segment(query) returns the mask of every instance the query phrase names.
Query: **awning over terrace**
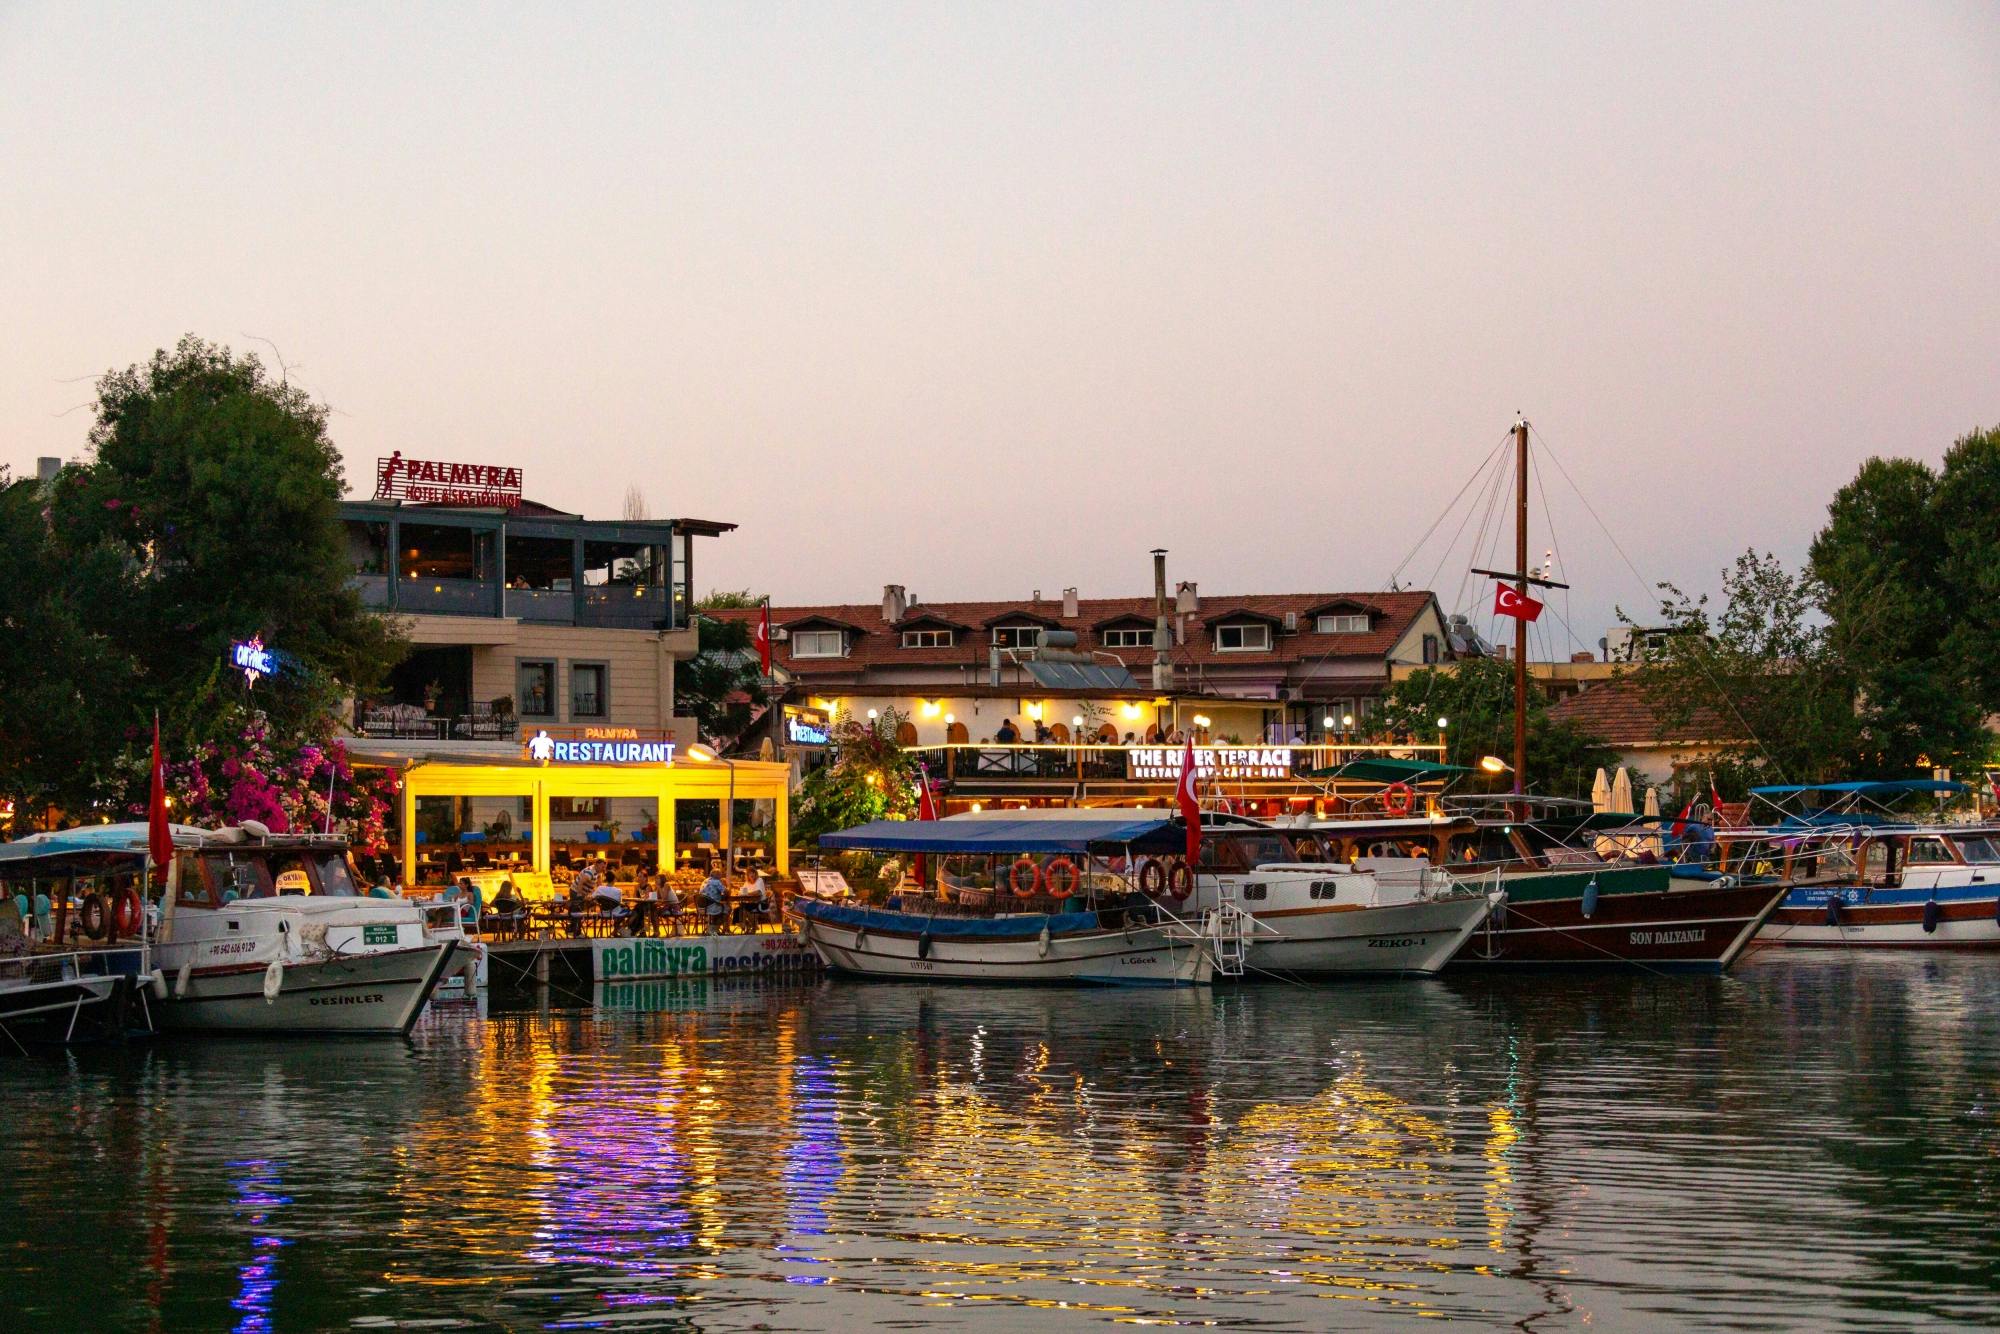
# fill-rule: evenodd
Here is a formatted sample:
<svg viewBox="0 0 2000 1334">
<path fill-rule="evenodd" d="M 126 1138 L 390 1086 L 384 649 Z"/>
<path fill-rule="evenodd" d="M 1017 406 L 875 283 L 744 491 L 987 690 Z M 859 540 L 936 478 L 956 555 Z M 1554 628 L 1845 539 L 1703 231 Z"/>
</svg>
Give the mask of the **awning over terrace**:
<svg viewBox="0 0 2000 1334">
<path fill-rule="evenodd" d="M 1138 843 L 1169 828 L 1173 822 L 1158 815 L 1107 810 L 1085 819 L 1082 812 L 1066 812 L 1063 818 L 951 818 L 935 821 L 878 821 L 819 837 L 821 849 L 887 851 L 936 854 L 957 853 L 1019 854 L 1024 853 L 1085 853 L 1093 847 Z"/>
</svg>

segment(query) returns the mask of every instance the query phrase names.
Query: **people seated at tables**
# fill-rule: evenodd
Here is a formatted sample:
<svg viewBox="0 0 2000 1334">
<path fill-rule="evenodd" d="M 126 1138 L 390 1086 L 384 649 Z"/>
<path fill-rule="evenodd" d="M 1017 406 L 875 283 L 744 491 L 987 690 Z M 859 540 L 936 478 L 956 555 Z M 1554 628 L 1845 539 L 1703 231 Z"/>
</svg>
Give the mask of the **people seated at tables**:
<svg viewBox="0 0 2000 1334">
<path fill-rule="evenodd" d="M 1011 719 L 1012 718 L 1003 719 L 994 737 L 995 742 L 1001 744 L 1013 744 L 1020 740 L 1020 735 Z"/>
<path fill-rule="evenodd" d="M 754 931 L 763 921 L 768 920 L 774 901 L 773 894 L 760 866 L 752 872 L 752 879 L 743 890 L 744 900 L 739 910 L 739 922 Z"/>
<path fill-rule="evenodd" d="M 511 879 L 502 880 L 492 905 L 490 916 L 494 918 L 498 929 L 504 932 L 517 929 L 525 916 L 526 905 Z"/>
<path fill-rule="evenodd" d="M 720 934 L 725 924 L 728 890 L 718 871 L 711 867 L 710 873 L 698 892 L 698 896 L 706 929 L 712 933 Z"/>
</svg>

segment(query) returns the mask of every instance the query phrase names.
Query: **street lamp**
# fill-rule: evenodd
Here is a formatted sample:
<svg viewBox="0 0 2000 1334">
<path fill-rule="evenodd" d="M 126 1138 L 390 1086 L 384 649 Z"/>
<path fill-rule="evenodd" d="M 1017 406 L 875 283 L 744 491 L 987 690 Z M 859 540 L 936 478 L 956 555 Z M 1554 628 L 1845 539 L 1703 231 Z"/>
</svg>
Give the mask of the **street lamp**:
<svg viewBox="0 0 2000 1334">
<path fill-rule="evenodd" d="M 1486 755 L 1481 758 L 1478 763 L 1481 770 L 1489 774 L 1497 775 L 1506 772 L 1512 772 L 1514 767 L 1495 755 Z"/>
<path fill-rule="evenodd" d="M 725 834 L 723 852 L 725 873 L 735 871 L 733 849 L 735 840 L 734 815 L 735 761 L 701 742 L 689 744 L 684 753 L 697 763 L 721 763 L 728 767 L 728 803 L 724 811 L 724 817 L 719 823 L 718 836 Z"/>
</svg>

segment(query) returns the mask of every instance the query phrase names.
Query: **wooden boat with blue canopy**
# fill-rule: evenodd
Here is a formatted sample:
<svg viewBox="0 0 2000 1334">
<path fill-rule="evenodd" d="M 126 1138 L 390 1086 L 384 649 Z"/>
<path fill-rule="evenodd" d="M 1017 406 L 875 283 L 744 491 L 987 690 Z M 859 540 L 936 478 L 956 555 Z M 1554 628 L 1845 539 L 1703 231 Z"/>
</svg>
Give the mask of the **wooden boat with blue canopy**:
<svg viewBox="0 0 2000 1334">
<path fill-rule="evenodd" d="M 1184 836 L 1176 824 L 1156 813 L 1089 810 L 957 817 L 936 821 L 880 821 L 820 837 L 821 849 L 898 853 L 921 860 L 918 882 L 882 907 L 861 907 L 798 896 L 786 906 L 790 923 L 831 969 L 867 977 L 1020 984 L 1205 985 L 1214 973 L 1216 940 L 1130 886 L 1125 870 L 1144 848 L 1167 847 Z"/>
<path fill-rule="evenodd" d="M 1922 779 L 1768 786 L 1751 789 L 1752 802 L 1770 805 L 1779 818 L 1753 829 L 1717 831 L 1723 865 L 1780 873 L 1789 889 L 1755 941 L 1756 946 L 1975 950 L 2000 948 L 2000 825 L 1955 823 L 1896 812 L 1895 805 L 1912 800 L 1948 799 L 1968 791 L 1962 782 Z"/>
</svg>

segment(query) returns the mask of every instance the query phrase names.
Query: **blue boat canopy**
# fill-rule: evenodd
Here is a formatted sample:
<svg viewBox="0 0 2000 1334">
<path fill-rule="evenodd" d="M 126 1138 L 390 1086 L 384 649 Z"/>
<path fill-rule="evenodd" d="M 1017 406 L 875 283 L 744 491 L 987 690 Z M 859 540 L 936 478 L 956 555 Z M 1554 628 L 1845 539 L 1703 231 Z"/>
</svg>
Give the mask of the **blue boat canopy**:
<svg viewBox="0 0 2000 1334">
<path fill-rule="evenodd" d="M 957 817 L 935 821 L 876 821 L 835 833 L 821 834 L 819 844 L 822 849 L 888 851 L 937 854 L 954 853 L 1084 853 L 1094 846 L 1134 843 L 1169 827 L 1172 822 L 1156 813 L 1107 810 L 1058 818 Z"/>
<path fill-rule="evenodd" d="M 1926 779 L 1866 780 L 1819 784 L 1759 786 L 1750 789 L 1751 795 L 1765 797 L 1790 796 L 1806 793 L 1825 793 L 1869 797 L 1906 795 L 1916 793 L 1961 793 L 1967 790 L 1966 785 L 1957 781 Z"/>
</svg>

